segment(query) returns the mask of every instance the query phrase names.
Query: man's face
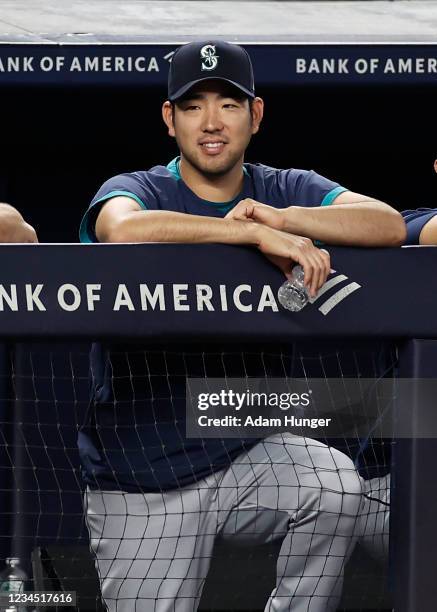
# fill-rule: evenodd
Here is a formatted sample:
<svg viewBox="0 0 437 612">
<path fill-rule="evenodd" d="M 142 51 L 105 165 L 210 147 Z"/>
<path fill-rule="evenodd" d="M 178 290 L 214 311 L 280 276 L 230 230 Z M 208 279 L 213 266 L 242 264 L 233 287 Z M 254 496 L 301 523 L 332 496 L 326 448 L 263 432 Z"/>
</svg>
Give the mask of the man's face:
<svg viewBox="0 0 437 612">
<path fill-rule="evenodd" d="M 211 80 L 200 83 L 189 91 L 189 94 L 174 105 L 173 112 L 169 103 L 165 103 L 163 109 L 164 119 L 169 129 L 169 134 L 175 137 L 182 156 L 189 164 L 202 174 L 216 176 L 224 175 L 237 165 L 242 163 L 245 151 L 253 134 L 257 132 L 262 118 L 262 100 L 258 98 L 254 100 L 251 111 L 248 98 L 241 98 L 238 90 L 219 80 Z"/>
</svg>

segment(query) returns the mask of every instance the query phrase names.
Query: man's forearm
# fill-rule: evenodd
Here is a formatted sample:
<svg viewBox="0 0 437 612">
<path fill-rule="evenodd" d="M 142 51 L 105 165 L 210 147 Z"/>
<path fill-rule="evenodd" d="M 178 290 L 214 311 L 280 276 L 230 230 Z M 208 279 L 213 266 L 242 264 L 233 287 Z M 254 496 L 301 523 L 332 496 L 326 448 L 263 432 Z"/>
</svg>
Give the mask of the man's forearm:
<svg viewBox="0 0 437 612">
<path fill-rule="evenodd" d="M 292 206 L 283 211 L 284 223 L 284 231 L 300 235 L 329 244 L 333 244 L 349 246 L 398 246 L 404 242 L 406 234 L 405 225 L 401 215 L 391 207 L 381 202 L 369 200 L 361 203 L 354 203 L 313 208 L 308 208 Z"/>
<path fill-rule="evenodd" d="M 108 229 L 102 236 L 97 228 L 98 239 L 103 242 L 162 242 L 185 243 L 212 243 L 257 245 L 258 241 L 256 227 L 256 223 L 186 214 L 169 211 L 140 211 L 131 213 L 113 227 Z"/>
<path fill-rule="evenodd" d="M 164 243 L 192 243 L 196 244 L 217 243 L 254 246 L 267 257 L 288 277 L 294 264 L 299 263 L 304 269 L 306 283 L 312 297 L 323 284 L 330 271 L 329 253 L 315 247 L 310 239 L 284 232 L 247 218 L 240 219 L 207 217 L 167 211 L 149 211 L 133 210 L 131 202 L 126 201 L 108 202 L 98 217 L 95 230 L 98 242 L 139 243 L 157 242 Z"/>
</svg>

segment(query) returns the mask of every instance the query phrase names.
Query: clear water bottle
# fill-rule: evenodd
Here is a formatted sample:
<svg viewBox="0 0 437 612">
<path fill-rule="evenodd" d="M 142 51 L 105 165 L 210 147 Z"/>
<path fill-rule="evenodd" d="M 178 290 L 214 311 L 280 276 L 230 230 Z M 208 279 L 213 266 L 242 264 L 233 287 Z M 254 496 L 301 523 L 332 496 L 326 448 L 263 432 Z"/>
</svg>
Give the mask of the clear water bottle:
<svg viewBox="0 0 437 612">
<path fill-rule="evenodd" d="M 290 280 L 285 281 L 278 291 L 278 299 L 281 305 L 286 309 L 293 312 L 297 312 L 303 309 L 309 301 L 309 296 L 304 283 L 304 272 L 302 266 L 297 265 L 293 267 Z"/>
<path fill-rule="evenodd" d="M 6 567 L 0 574 L 0 591 L 2 594 L 19 593 L 24 591 L 28 580 L 27 574 L 24 571 L 20 566 L 20 561 L 17 557 L 6 558 Z M 0 612 L 26 612 L 27 607 L 8 604 L 6 600 L 2 598 L 0 606 Z"/>
</svg>

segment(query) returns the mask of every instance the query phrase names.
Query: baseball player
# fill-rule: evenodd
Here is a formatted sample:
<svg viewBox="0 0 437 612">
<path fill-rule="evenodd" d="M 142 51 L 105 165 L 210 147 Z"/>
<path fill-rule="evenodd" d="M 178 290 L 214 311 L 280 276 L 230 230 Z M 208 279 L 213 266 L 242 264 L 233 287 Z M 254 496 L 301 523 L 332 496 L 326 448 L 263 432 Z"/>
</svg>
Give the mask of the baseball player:
<svg viewBox="0 0 437 612">
<path fill-rule="evenodd" d="M 0 242 L 5 243 L 34 243 L 38 241 L 37 238 L 36 233 L 32 226 L 25 222 L 22 216 L 15 208 L 8 204 L 4 203 L 0 203 Z"/>
<path fill-rule="evenodd" d="M 97 343 L 91 351 L 92 391 L 89 419 L 79 434 L 79 446 L 86 484 L 86 517 L 105 602 L 110 611 L 190 612 L 197 609 L 216 537 L 258 542 L 282 539 L 275 586 L 265 606 L 266 611 L 322 612 L 336 609 L 340 596 L 344 563 L 354 545 L 357 519 L 362 505 L 362 483 L 349 457 L 315 440 L 278 433 L 263 440 L 221 439 L 194 440 L 185 438 L 185 397 L 175 380 L 163 379 L 168 388 L 157 393 L 135 385 L 132 373 L 154 372 L 156 355 L 146 352 L 140 356 Z M 263 115 L 263 100 L 255 95 L 252 64 L 245 49 L 219 40 L 188 43 L 175 51 L 169 72 L 168 97 L 161 110 L 164 121 L 181 154 L 167 165 L 112 177 L 99 189 L 83 219 L 80 232 L 82 242 L 163 242 L 239 244 L 257 248 L 288 276 L 293 262 L 302 264 L 309 292 L 314 296 L 330 272 L 329 253 L 314 246 L 313 242 L 368 246 L 401 244 L 406 236 L 402 217 L 386 204 L 352 192 L 314 172 L 294 169 L 279 170 L 258 164 L 244 163 L 245 151 L 253 135 L 259 130 Z M 277 370 L 264 364 L 252 367 L 246 375 L 278 375 Z M 211 370 L 204 354 L 191 367 L 208 375 Z M 186 355 L 177 370 L 191 374 Z M 262 214 L 276 216 L 272 226 Z M 261 217 L 252 212 L 261 206 Z M 288 110 L 283 121 L 290 121 Z"/>
<path fill-rule="evenodd" d="M 391 473 L 382 477 L 364 481 L 363 486 L 365 501 L 359 522 L 359 530 L 360 542 L 373 557 L 380 559 L 387 559 L 389 546 L 388 536 L 389 532 Z M 406 224 L 407 233 L 405 245 L 437 245 L 437 208 L 431 208 L 421 207 L 421 208 L 405 210 L 401 212 Z M 437 160 L 434 160 L 434 170 L 437 174 Z"/>
<path fill-rule="evenodd" d="M 407 229 L 407 238 L 405 244 L 410 245 L 437 245 L 437 209 L 421 207 L 421 208 L 410 210 L 406 210 L 401 213 L 405 221 Z"/>
<path fill-rule="evenodd" d="M 402 215 L 405 221 L 407 228 L 407 236 L 405 244 L 410 245 L 437 245 L 437 208 L 432 208 L 420 207 L 422 208 L 402 211 Z M 434 170 L 437 174 L 437 159 L 434 162 Z"/>
</svg>

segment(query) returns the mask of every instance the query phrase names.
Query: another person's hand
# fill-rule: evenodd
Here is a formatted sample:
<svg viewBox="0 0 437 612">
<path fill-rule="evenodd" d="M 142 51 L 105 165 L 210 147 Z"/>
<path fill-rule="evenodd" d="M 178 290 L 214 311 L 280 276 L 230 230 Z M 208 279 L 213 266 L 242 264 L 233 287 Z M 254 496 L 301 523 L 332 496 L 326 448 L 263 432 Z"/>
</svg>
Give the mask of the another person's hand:
<svg viewBox="0 0 437 612">
<path fill-rule="evenodd" d="M 12 206 L 6 203 L 0 203 L 0 243 L 37 243 L 38 239 L 34 228 L 25 221 L 20 213 Z"/>
<path fill-rule="evenodd" d="M 297 263 L 301 265 L 304 271 L 305 283 L 311 297 L 315 296 L 318 290 L 322 287 L 330 273 L 330 257 L 327 251 L 315 247 L 310 239 L 303 237 L 283 232 L 260 224 L 257 229 L 257 248 L 282 270 L 286 277 L 290 278 L 293 265 Z"/>
<path fill-rule="evenodd" d="M 240 201 L 225 217 L 228 218 L 237 220 L 254 221 L 258 222 L 278 230 L 285 230 L 285 223 L 283 210 L 261 203 L 249 198 Z"/>
</svg>

